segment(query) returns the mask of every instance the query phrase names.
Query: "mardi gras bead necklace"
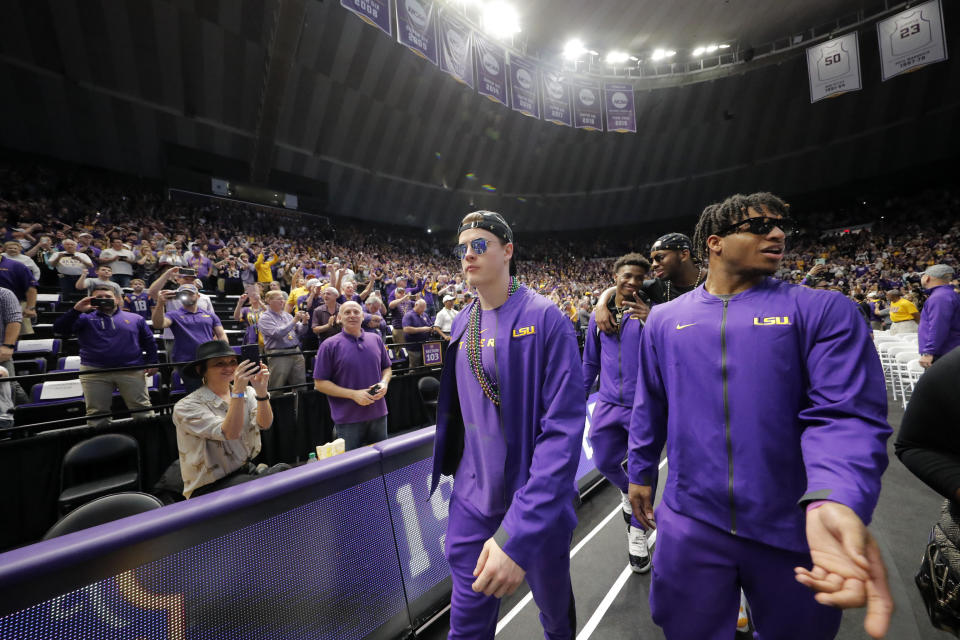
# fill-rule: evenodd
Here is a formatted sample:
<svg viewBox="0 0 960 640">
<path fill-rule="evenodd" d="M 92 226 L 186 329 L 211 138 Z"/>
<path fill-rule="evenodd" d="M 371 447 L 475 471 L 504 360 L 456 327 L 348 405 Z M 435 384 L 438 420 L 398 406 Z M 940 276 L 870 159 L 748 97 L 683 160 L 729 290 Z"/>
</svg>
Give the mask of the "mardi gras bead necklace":
<svg viewBox="0 0 960 640">
<path fill-rule="evenodd" d="M 473 305 L 470 314 L 467 331 L 467 356 L 470 367 L 481 388 L 486 396 L 498 408 L 500 404 L 500 396 L 497 381 L 491 380 L 484 370 L 482 364 L 481 312 L 479 299 Z M 520 287 L 520 283 L 515 277 L 511 277 L 508 293 L 508 298 L 514 294 Z"/>
</svg>

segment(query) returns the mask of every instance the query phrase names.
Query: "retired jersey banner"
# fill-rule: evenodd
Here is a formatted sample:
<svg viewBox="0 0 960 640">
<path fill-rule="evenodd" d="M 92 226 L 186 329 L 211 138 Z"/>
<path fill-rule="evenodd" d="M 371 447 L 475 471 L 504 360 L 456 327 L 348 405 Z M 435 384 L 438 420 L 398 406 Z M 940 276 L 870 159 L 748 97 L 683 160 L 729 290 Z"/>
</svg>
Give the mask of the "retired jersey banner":
<svg viewBox="0 0 960 640">
<path fill-rule="evenodd" d="M 341 0 L 340 5 L 352 12 L 366 22 L 380 29 L 385 33 L 392 36 L 391 20 L 390 13 L 390 0 Z"/>
<path fill-rule="evenodd" d="M 606 116 L 606 127 L 608 131 L 625 133 L 629 132 L 636 133 L 636 119 L 633 86 L 628 84 L 605 83 L 604 89 Z"/>
<path fill-rule="evenodd" d="M 881 61 L 882 79 L 885 81 L 895 76 L 920 67 L 947 59 L 947 51 L 944 36 L 942 11 L 939 0 L 933 0 L 910 8 L 877 24 Z"/>
<path fill-rule="evenodd" d="M 438 58 L 436 28 L 436 18 L 438 9 L 432 0 L 396 0 L 396 8 L 398 32 L 397 36 L 398 42 L 434 64 L 438 64 Z"/>
<path fill-rule="evenodd" d="M 492 42 L 479 34 L 474 34 L 474 49 L 477 60 L 477 92 L 508 107 L 506 52 L 503 47 Z"/>
<path fill-rule="evenodd" d="M 840 94 L 861 89 L 861 81 L 857 32 L 853 32 L 811 47 L 807 49 L 807 56 L 811 103 Z"/>
<path fill-rule="evenodd" d="M 603 110 L 599 84 L 583 80 L 578 80 L 573 83 L 574 109 L 574 126 L 579 129 L 602 131 Z"/>
<path fill-rule="evenodd" d="M 475 89 L 475 83 L 473 63 L 471 51 L 472 47 L 473 32 L 467 24 L 454 15 L 447 12 L 441 12 L 438 18 L 439 62 L 440 68 L 461 82 Z"/>
<path fill-rule="evenodd" d="M 511 105 L 512 109 L 530 117 L 540 118 L 540 108 L 538 96 L 539 74 L 538 67 L 530 60 L 521 56 L 510 54 L 510 61 L 509 68 Z"/>
<path fill-rule="evenodd" d="M 542 118 L 547 121 L 566 126 L 572 126 L 572 117 L 570 103 L 570 84 L 562 74 L 545 70 L 542 72 L 543 92 L 543 111 Z"/>
</svg>

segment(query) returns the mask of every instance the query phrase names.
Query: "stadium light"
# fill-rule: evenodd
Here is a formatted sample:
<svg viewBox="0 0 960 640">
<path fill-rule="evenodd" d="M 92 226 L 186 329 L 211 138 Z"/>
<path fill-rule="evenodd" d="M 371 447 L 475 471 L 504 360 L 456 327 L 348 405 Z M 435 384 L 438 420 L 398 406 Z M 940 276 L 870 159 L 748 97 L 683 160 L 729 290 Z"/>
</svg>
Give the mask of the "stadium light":
<svg viewBox="0 0 960 640">
<path fill-rule="evenodd" d="M 699 57 L 702 56 L 705 51 L 705 47 L 701 46 L 699 46 L 692 51 L 692 55 L 695 57 Z"/>
<path fill-rule="evenodd" d="M 609 51 L 606 57 L 606 62 L 609 64 L 619 64 L 627 62 L 630 58 L 629 54 L 625 52 L 619 51 Z"/>
<path fill-rule="evenodd" d="M 651 57 L 652 60 L 657 61 L 670 57 L 674 56 L 676 54 L 676 50 L 659 49 L 655 49 L 652 54 Z"/>
<path fill-rule="evenodd" d="M 483 8 L 482 20 L 484 31 L 490 35 L 497 38 L 505 38 L 510 37 L 521 31 L 518 14 L 515 8 L 506 2 L 496 1 L 484 5 Z"/>
<path fill-rule="evenodd" d="M 712 53 L 716 51 L 719 47 L 715 43 L 710 45 L 706 47 L 706 52 L 708 53 Z"/>
<path fill-rule="evenodd" d="M 574 61 L 580 58 L 583 54 L 587 52 L 581 40 L 577 38 L 573 38 L 564 45 L 563 56 L 566 60 Z"/>
</svg>

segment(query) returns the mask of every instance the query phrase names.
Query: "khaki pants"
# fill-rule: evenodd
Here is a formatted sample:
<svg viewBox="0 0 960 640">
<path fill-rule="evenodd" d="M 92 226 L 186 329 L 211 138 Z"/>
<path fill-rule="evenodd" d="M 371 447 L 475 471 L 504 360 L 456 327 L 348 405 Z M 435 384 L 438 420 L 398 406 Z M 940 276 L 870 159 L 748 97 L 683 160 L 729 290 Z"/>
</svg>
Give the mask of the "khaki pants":
<svg viewBox="0 0 960 640">
<path fill-rule="evenodd" d="M 147 385 L 143 370 L 126 371 L 89 374 L 80 376 L 86 407 L 87 416 L 97 413 L 110 412 L 112 404 L 112 396 L 114 389 L 118 389 L 128 409 L 146 408 L 151 406 Z M 154 413 L 150 411 L 133 413 L 134 419 L 143 419 L 153 417 Z M 88 425 L 95 426 L 108 423 L 108 418 L 88 419 Z M 98 368 L 81 365 L 81 371 L 96 371 Z"/>
<path fill-rule="evenodd" d="M 283 386 L 305 384 L 305 360 L 302 354 L 296 353 L 288 355 L 281 355 L 290 351 L 283 349 L 267 350 L 265 354 L 273 356 L 265 360 L 270 372 L 268 389 L 273 389 Z"/>
<path fill-rule="evenodd" d="M 22 320 L 21 330 L 18 336 L 27 336 L 35 334 L 32 324 L 32 319 L 24 313 Z M 22 311 L 26 312 L 26 301 L 21 301 L 21 307 Z"/>
<path fill-rule="evenodd" d="M 918 333 L 918 325 L 916 321 L 912 320 L 904 320 L 906 321 L 893 322 L 890 331 L 891 335 L 915 333 Z"/>
</svg>

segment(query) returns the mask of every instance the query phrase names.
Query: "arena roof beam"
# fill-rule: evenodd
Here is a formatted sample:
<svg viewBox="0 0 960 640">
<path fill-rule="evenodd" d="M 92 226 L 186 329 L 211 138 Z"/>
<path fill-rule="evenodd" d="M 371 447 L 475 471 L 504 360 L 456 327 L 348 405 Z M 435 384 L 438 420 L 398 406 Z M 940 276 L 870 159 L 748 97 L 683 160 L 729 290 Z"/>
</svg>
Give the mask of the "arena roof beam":
<svg viewBox="0 0 960 640">
<path fill-rule="evenodd" d="M 268 48 L 252 155 L 250 162 L 250 178 L 252 183 L 256 185 L 266 184 L 272 164 L 275 141 L 283 98 L 291 70 L 294 63 L 299 41 L 305 22 L 306 0 L 278 0 L 273 28 Z"/>
</svg>

